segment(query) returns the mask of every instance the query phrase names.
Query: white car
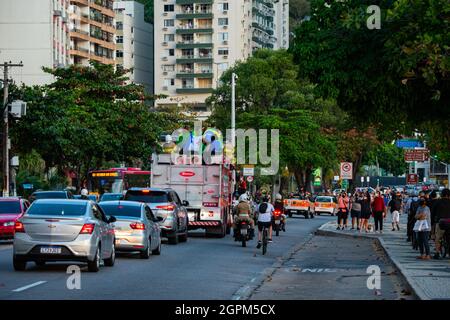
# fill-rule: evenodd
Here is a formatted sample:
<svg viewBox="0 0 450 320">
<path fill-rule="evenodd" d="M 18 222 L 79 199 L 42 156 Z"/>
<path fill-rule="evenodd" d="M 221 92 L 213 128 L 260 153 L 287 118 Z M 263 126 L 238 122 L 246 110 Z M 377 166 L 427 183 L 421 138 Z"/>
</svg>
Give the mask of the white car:
<svg viewBox="0 0 450 320">
<path fill-rule="evenodd" d="M 336 197 L 330 196 L 317 196 L 314 203 L 314 210 L 317 215 L 319 215 L 322 213 L 326 213 L 334 216 L 337 212 L 337 201 Z"/>
</svg>

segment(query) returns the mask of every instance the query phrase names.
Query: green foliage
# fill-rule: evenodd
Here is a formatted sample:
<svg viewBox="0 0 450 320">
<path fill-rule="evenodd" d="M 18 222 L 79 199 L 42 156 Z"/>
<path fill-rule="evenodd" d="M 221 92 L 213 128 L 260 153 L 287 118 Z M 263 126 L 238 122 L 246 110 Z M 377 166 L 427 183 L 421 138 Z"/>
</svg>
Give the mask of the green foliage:
<svg viewBox="0 0 450 320">
<path fill-rule="evenodd" d="M 368 165 L 375 165 L 378 163 L 379 167 L 392 174 L 395 176 L 403 175 L 406 172 L 407 166 L 404 159 L 403 149 L 397 148 L 394 144 L 386 143 L 382 143 L 375 148 L 368 152 L 364 159 L 364 163 Z"/>
<path fill-rule="evenodd" d="M 153 23 L 154 19 L 153 15 L 154 13 L 154 0 L 136 0 L 136 1 L 141 3 L 144 4 L 145 13 L 144 14 L 144 20 L 149 23 Z"/>
</svg>

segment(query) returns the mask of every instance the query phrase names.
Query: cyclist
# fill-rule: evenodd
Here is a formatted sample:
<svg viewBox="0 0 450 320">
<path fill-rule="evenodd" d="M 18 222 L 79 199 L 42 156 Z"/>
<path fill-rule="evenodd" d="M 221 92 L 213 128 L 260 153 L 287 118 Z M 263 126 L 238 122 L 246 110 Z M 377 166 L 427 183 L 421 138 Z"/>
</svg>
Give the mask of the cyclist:
<svg viewBox="0 0 450 320">
<path fill-rule="evenodd" d="M 261 248 L 262 244 L 262 232 L 264 227 L 268 228 L 269 230 L 269 236 L 268 243 L 272 242 L 272 217 L 274 209 L 273 205 L 269 202 L 268 196 L 264 196 L 262 200 L 263 201 L 258 207 L 258 240 L 257 249 Z"/>
</svg>

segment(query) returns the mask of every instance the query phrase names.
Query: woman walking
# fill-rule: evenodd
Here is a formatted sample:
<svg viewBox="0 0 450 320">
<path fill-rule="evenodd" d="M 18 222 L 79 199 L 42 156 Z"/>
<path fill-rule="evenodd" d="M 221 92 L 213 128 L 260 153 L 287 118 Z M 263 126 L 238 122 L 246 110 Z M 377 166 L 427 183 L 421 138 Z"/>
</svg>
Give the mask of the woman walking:
<svg viewBox="0 0 450 320">
<path fill-rule="evenodd" d="M 382 233 L 383 229 L 383 219 L 385 218 L 386 214 L 386 208 L 384 202 L 384 200 L 379 191 L 376 194 L 376 195 L 372 204 L 372 208 L 374 217 L 375 231 L 376 232 Z"/>
<path fill-rule="evenodd" d="M 347 227 L 347 220 L 349 208 L 349 199 L 346 192 L 342 192 L 338 199 L 338 225 L 337 230 L 344 230 L 344 226 Z"/>
<path fill-rule="evenodd" d="M 359 229 L 360 231 L 361 208 L 361 198 L 360 193 L 355 193 L 352 198 L 351 205 L 352 228 L 350 229 L 354 230 L 355 228 L 355 223 L 358 231 Z"/>
<path fill-rule="evenodd" d="M 421 255 L 416 258 L 418 259 L 427 260 L 431 259 L 430 252 L 429 241 L 429 237 L 431 229 L 431 213 L 429 208 L 426 203 L 426 199 L 420 199 L 419 203 L 419 207 L 415 216 L 417 220 L 414 226 L 414 231 L 416 232 L 418 245 Z"/>
<path fill-rule="evenodd" d="M 360 229 L 360 233 L 363 229 L 367 234 L 368 230 L 368 225 L 371 214 L 371 197 L 368 191 L 363 196 L 361 202 L 361 216 Z"/>
</svg>

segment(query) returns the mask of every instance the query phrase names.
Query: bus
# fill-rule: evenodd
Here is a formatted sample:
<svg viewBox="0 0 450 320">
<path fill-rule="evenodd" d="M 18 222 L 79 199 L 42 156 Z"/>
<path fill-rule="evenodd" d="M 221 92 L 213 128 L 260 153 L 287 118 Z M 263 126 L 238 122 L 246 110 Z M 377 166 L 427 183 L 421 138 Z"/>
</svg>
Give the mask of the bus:
<svg viewBox="0 0 450 320">
<path fill-rule="evenodd" d="M 91 194 L 101 195 L 104 193 L 120 193 L 132 187 L 150 187 L 150 179 L 151 171 L 145 171 L 139 168 L 121 167 L 123 168 L 114 168 L 102 170 L 94 170 L 89 172 L 88 177 L 88 189 Z"/>
</svg>

